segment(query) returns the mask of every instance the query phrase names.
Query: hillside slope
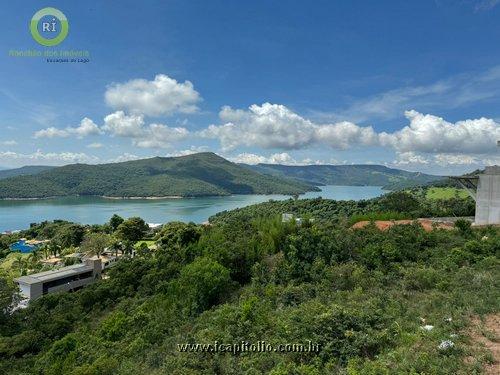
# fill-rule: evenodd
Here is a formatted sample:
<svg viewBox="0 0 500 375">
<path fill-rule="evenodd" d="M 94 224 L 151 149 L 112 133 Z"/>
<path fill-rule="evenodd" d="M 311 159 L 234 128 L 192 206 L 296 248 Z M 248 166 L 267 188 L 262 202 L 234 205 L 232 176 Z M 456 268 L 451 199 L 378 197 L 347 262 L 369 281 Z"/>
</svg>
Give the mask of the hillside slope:
<svg viewBox="0 0 500 375">
<path fill-rule="evenodd" d="M 39 198 L 57 196 L 84 195 L 91 196 L 127 197 L 200 196 L 238 194 L 296 194 L 316 189 L 309 184 L 285 178 L 277 178 L 244 168 L 212 153 L 199 153 L 187 156 L 166 158 L 160 157 L 117 163 L 94 165 L 76 164 L 55 168 L 35 175 L 14 177 L 0 180 L 0 198 Z"/>
<path fill-rule="evenodd" d="M 26 175 L 35 175 L 41 172 L 49 170 L 55 168 L 51 166 L 24 166 L 19 168 L 11 169 L 0 170 L 0 179 L 2 179 L 19 176 Z"/>
<path fill-rule="evenodd" d="M 279 177 L 285 177 L 294 178 L 317 186 L 328 185 L 363 186 L 367 185 L 376 186 L 382 186 L 388 189 L 398 189 L 427 184 L 431 182 L 441 180 L 442 177 L 390 168 L 379 165 L 319 165 L 293 166 L 274 164 L 258 164 L 256 165 L 245 165 L 249 169 Z"/>
</svg>

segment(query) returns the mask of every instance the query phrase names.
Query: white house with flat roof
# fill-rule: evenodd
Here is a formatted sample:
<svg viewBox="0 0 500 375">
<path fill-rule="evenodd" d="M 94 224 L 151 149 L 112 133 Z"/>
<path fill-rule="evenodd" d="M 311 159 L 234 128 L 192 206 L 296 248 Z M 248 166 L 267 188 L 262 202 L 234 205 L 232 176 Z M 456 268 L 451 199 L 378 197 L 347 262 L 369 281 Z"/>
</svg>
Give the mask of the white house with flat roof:
<svg viewBox="0 0 500 375">
<path fill-rule="evenodd" d="M 63 291 L 69 291 L 78 289 L 93 282 L 101 276 L 102 266 L 100 259 L 88 259 L 83 263 L 77 264 L 65 267 L 55 270 L 47 271 L 17 278 L 15 280 L 18 284 L 22 295 L 27 299 L 32 300 L 40 297 L 43 295 Z"/>
</svg>

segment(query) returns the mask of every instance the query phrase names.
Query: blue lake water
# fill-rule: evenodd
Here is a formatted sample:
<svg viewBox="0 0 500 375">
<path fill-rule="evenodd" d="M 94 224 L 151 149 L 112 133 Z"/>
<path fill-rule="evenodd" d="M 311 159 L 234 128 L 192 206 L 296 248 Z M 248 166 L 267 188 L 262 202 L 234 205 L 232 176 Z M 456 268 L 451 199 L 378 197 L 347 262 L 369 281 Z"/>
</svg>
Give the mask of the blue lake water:
<svg viewBox="0 0 500 375">
<path fill-rule="evenodd" d="M 163 223 L 171 221 L 191 221 L 198 223 L 205 221 L 211 216 L 218 212 L 233 209 L 267 201 L 271 199 L 278 200 L 289 199 L 291 196 L 281 195 L 234 195 L 232 196 L 192 198 L 152 200 L 117 200 L 94 197 L 69 197 L 39 200 L 13 201 L 0 201 L 0 232 L 9 230 L 24 229 L 29 227 L 30 223 L 48 220 L 60 219 L 87 224 L 101 224 L 107 222 L 114 213 L 124 217 L 139 216 L 149 223 Z M 338 200 L 357 200 L 373 198 L 386 193 L 381 187 L 371 186 L 323 186 L 321 192 L 311 192 L 301 195 L 300 199 L 320 197 Z"/>
</svg>

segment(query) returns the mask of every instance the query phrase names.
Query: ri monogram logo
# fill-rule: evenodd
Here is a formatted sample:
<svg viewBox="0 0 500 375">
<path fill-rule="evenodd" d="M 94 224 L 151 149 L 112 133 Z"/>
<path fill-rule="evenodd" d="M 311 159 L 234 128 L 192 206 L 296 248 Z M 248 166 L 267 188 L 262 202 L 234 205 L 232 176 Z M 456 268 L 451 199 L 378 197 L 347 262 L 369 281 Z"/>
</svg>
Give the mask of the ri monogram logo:
<svg viewBox="0 0 500 375">
<path fill-rule="evenodd" d="M 58 45 L 67 37 L 69 29 L 69 24 L 65 15 L 58 9 L 51 7 L 46 7 L 36 12 L 33 16 L 30 23 L 30 28 L 31 34 L 35 41 L 43 46 L 50 47 Z"/>
</svg>

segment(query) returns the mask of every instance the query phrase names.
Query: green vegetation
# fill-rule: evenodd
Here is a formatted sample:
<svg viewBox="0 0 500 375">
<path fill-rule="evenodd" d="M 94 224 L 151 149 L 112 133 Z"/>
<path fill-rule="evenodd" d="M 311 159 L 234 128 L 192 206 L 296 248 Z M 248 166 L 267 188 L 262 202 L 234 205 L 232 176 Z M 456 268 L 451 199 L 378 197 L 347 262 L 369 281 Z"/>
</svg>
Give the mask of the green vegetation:
<svg viewBox="0 0 500 375">
<path fill-rule="evenodd" d="M 361 214 L 354 214 L 350 217 L 349 224 L 353 225 L 354 224 L 361 221 L 378 221 L 397 220 L 412 219 L 411 215 L 407 213 L 396 212 L 394 211 L 387 212 L 372 212 Z"/>
<path fill-rule="evenodd" d="M 154 243 L 152 237 L 154 233 L 141 218 L 132 217 L 125 220 L 117 215 L 113 215 L 109 222 L 103 225 L 82 225 L 60 220 L 56 220 L 52 222 L 47 221 L 37 224 L 31 224 L 29 229 L 13 234 L 0 235 L 0 277 L 4 277 L 11 282 L 16 277 L 36 272 L 45 271 L 54 268 L 48 260 L 55 258 L 64 265 L 70 265 L 78 260 L 73 256 L 65 257 L 67 255 L 78 253 L 100 257 L 106 248 L 115 254 L 131 254 L 134 248 L 139 248 L 141 243 Z M 9 245 L 21 238 L 50 241 L 28 254 L 10 251 Z"/>
<path fill-rule="evenodd" d="M 32 175 L 17 176 L 0 180 L 0 198 L 40 198 L 58 196 L 83 195 L 118 197 L 133 197 L 198 196 L 240 194 L 297 194 L 318 189 L 310 184 L 289 179 L 274 177 L 255 172 L 226 160 L 212 153 L 201 153 L 182 157 L 166 158 L 155 158 L 117 163 L 96 165 L 76 164 L 55 168 Z"/>
<path fill-rule="evenodd" d="M 326 185 L 330 185 L 363 186 L 367 185 L 376 186 L 382 186 L 388 190 L 395 190 L 422 185 L 443 180 L 442 177 L 390 168 L 379 165 L 319 165 L 293 166 L 266 164 L 259 164 L 254 166 L 246 165 L 246 167 L 259 172 L 273 175 L 279 177 L 291 177 L 317 186 Z"/>
<path fill-rule="evenodd" d="M 450 187 L 431 187 L 427 190 L 426 197 L 429 199 L 443 199 L 460 198 L 464 198 L 468 197 L 468 193 L 465 189 L 461 189 Z"/>
<path fill-rule="evenodd" d="M 144 240 L 142 241 L 138 241 L 134 246 L 135 248 L 139 248 L 144 245 L 148 247 L 148 248 L 154 246 L 156 243 L 156 241 L 152 240 Z"/>
<path fill-rule="evenodd" d="M 137 217 L 133 217 L 123 221 L 116 229 L 116 233 L 118 238 L 123 241 L 127 241 L 134 242 L 138 241 L 143 238 L 146 233 L 148 229 L 148 226 L 142 218 Z"/>
<path fill-rule="evenodd" d="M 301 199 L 296 201 L 291 199 L 282 201 L 271 201 L 230 211 L 225 211 L 218 213 L 209 219 L 211 223 L 231 222 L 239 220 L 247 220 L 253 217 L 269 217 L 289 213 L 299 217 L 311 217 L 318 221 L 341 223 L 350 221 L 354 217 L 362 218 L 366 214 L 376 221 L 378 216 L 382 221 L 387 215 L 391 219 L 402 219 L 433 217 L 451 217 L 474 216 L 475 204 L 473 198 L 427 199 L 421 190 L 409 192 L 400 191 L 391 193 L 375 199 L 355 201 L 336 201 L 320 198 L 308 200 Z"/>
<path fill-rule="evenodd" d="M 176 222 L 164 225 L 155 238 L 157 249 L 120 260 L 108 273 L 109 277 L 74 293 L 47 295 L 31 303 L 28 308 L 9 314 L 8 307 L 15 295 L 9 282 L 0 280 L 0 368 L 1 374 L 273 374 L 476 374 L 489 359 L 486 352 L 473 348 L 465 333 L 471 316 L 498 313 L 500 306 L 500 231 L 496 228 L 473 229 L 467 221 L 457 221 L 457 229 L 425 232 L 418 224 L 395 226 L 382 233 L 372 226 L 357 230 L 350 229 L 348 223 L 353 214 L 376 212 L 402 214 L 409 203 L 411 216 L 432 212 L 467 211 L 468 199 L 450 200 L 429 200 L 399 193 L 368 201 L 345 202 L 317 199 L 265 203 L 219 214 L 210 219 L 210 227 Z M 255 343 L 262 340 L 272 345 L 313 342 L 321 347 L 318 352 L 217 353 L 183 352 L 178 349 L 180 344 Z M 293 222 L 283 223 L 279 215 L 289 211 L 307 219 L 300 226 Z M 111 224 L 85 228 L 85 232 L 100 232 L 116 236 Z M 32 227 L 34 233 L 58 232 L 52 224 Z M 438 349 L 447 340 L 453 343 L 449 348 Z"/>
<path fill-rule="evenodd" d="M 18 168 L 14 169 L 0 170 L 0 179 L 2 179 L 6 178 L 27 175 L 35 175 L 41 172 L 49 170 L 55 167 L 47 166 L 25 166 Z"/>
</svg>

